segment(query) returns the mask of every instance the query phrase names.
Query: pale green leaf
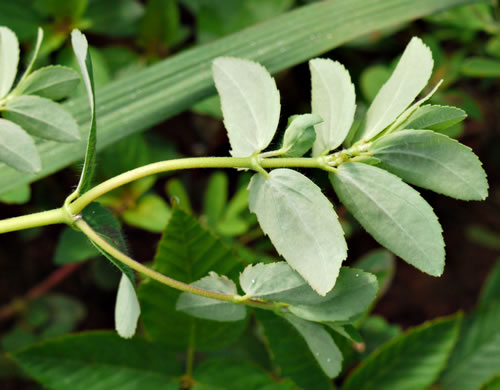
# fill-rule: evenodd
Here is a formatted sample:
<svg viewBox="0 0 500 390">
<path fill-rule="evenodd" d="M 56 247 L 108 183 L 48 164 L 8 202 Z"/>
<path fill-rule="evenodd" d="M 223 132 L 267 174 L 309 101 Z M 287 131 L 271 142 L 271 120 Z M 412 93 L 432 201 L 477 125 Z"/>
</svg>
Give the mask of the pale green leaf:
<svg viewBox="0 0 500 390">
<path fill-rule="evenodd" d="M 235 157 L 247 157 L 266 148 L 272 140 L 278 126 L 280 111 L 280 96 L 274 80 L 266 69 L 260 64 L 247 60 L 229 57 L 223 57 L 213 61 L 213 75 L 216 87 L 221 99 L 221 103 L 225 124 L 231 145 L 231 155 Z"/>
<path fill-rule="evenodd" d="M 19 87 L 23 82 L 30 74 L 38 56 L 39 51 L 42 43 L 44 34 L 42 28 L 38 27 L 37 34 L 36 42 L 31 54 L 31 57 L 25 70 L 22 76 L 19 80 L 14 93 L 18 92 Z"/>
<path fill-rule="evenodd" d="M 25 172 L 32 173 L 39 171 L 41 168 L 41 163 L 39 155 L 32 137 L 25 132 L 21 127 L 14 123 L 5 119 L 0 119 L 0 160 L 17 170 Z"/>
<path fill-rule="evenodd" d="M 139 387 L 143 390 L 178 389 L 180 385 L 174 379 L 183 373 L 173 353 L 163 346 L 156 344 L 151 344 L 139 338 L 125 340 L 110 332 L 86 332 L 75 335 L 66 336 L 40 344 L 31 347 L 13 355 L 14 360 L 31 376 L 48 388 L 55 390 L 109 390 L 113 389 L 134 390 Z M 174 387 L 167 387 L 172 383 Z"/>
<path fill-rule="evenodd" d="M 60 105 L 48 99 L 36 96 L 18 96 L 8 100 L 4 113 L 4 117 L 20 125 L 29 133 L 38 137 L 63 142 L 72 142 L 80 140 L 77 124 L 69 112 Z"/>
<path fill-rule="evenodd" d="M 245 318 L 246 314 L 246 310 L 245 306 L 236 304 L 229 302 L 209 298 L 184 292 L 180 295 L 176 305 L 176 309 L 184 312 L 199 318 L 222 322 L 229 321 L 239 321 Z M 209 275 L 191 284 L 196 287 L 204 289 L 213 292 L 229 295 L 237 295 L 237 288 L 233 281 L 224 276 L 219 276 L 214 272 L 210 272 Z"/>
<path fill-rule="evenodd" d="M 164 230 L 171 212 L 170 213 L 170 208 L 164 199 L 157 194 L 151 193 L 140 197 L 135 206 L 123 212 L 121 216 L 125 223 L 143 229 L 156 233 L 160 233 Z"/>
<path fill-rule="evenodd" d="M 438 130 L 438 131 L 446 129 L 464 120 L 467 115 L 464 111 L 458 108 L 449 106 L 430 105 L 426 105 L 418 108 L 400 127 L 402 129 L 421 129 Z"/>
<path fill-rule="evenodd" d="M 458 336 L 461 317 L 454 317 L 430 322 L 409 331 L 379 348 L 362 363 L 344 383 L 342 390 L 370 390 L 374 389 L 393 390 L 427 390 L 436 379 L 446 363 L 449 355 Z"/>
<path fill-rule="evenodd" d="M 342 354 L 334 342 L 331 336 L 321 325 L 306 321 L 291 315 L 287 315 L 283 317 L 296 328 L 295 329 L 299 332 L 306 342 L 314 357 L 322 369 L 329 378 L 334 378 L 341 372 Z"/>
<path fill-rule="evenodd" d="M 24 204 L 28 202 L 31 198 L 31 187 L 29 184 L 25 184 L 18 187 L 0 196 L 0 202 L 11 204 Z"/>
<path fill-rule="evenodd" d="M 295 328 L 281 316 L 266 310 L 256 310 L 255 315 L 263 338 L 270 351 L 273 361 L 274 366 L 279 370 L 281 377 L 290 378 L 302 389 L 327 390 L 333 389 L 332 381 L 328 378 L 318 364 L 310 349 L 304 339 Z"/>
<path fill-rule="evenodd" d="M 172 213 L 157 249 L 153 268 L 157 271 L 168 276 L 185 283 L 192 283 L 207 275 L 210 270 L 234 279 L 243 268 L 241 263 L 234 253 L 212 234 L 203 228 L 196 219 L 178 207 L 173 206 Z M 147 279 L 139 286 L 139 295 L 142 312 L 141 316 L 146 332 L 153 341 L 162 343 L 177 351 L 185 351 L 194 340 L 196 350 L 204 351 L 226 345 L 236 339 L 246 327 L 247 321 L 228 322 L 224 323 L 206 320 L 198 319 L 176 310 L 175 306 L 180 292 L 155 281 Z"/>
<path fill-rule="evenodd" d="M 283 138 L 281 149 L 286 152 L 282 156 L 289 157 L 299 157 L 304 155 L 307 151 L 311 149 L 316 138 L 315 130 L 313 126 L 321 122 L 322 120 L 318 115 L 310 114 L 305 114 L 301 115 L 296 115 L 289 118 L 289 122 Z"/>
<path fill-rule="evenodd" d="M 345 163 L 340 166 L 335 174 L 330 174 L 330 179 L 337 194 L 342 202 L 367 231 L 381 244 L 409 263 L 422 271 L 434 276 L 439 276 L 443 273 L 445 253 L 441 227 L 432 209 L 419 193 L 404 183 L 397 177 L 379 168 L 359 163 Z"/>
<path fill-rule="evenodd" d="M 140 313 L 140 307 L 134 286 L 128 277 L 128 276 L 122 273 L 118 290 L 115 307 L 115 327 L 119 335 L 124 338 L 131 338 L 135 333 Z"/>
<path fill-rule="evenodd" d="M 10 90 L 14 82 L 17 72 L 17 68 L 19 60 L 19 43 L 14 32 L 8 28 L 2 26 L 0 29 L 0 98 L 3 98 Z"/>
<path fill-rule="evenodd" d="M 332 205 L 322 193 L 319 187 L 303 175 L 294 170 L 288 169 L 276 169 L 271 172 L 267 178 L 260 174 L 253 175 L 249 188 L 249 202 L 250 210 L 257 215 L 260 224 L 263 230 L 270 238 L 277 250 L 285 259 L 309 284 L 316 291 L 321 295 L 325 295 L 334 287 L 342 262 L 347 257 L 347 248 L 342 229 Z"/>
<path fill-rule="evenodd" d="M 429 48 L 417 37 L 413 37 L 404 52 L 396 68 L 390 78 L 382 87 L 375 98 L 367 112 L 364 127 L 362 128 L 358 138 L 368 140 L 374 137 L 388 126 L 411 104 L 426 85 L 431 75 L 433 66 L 432 54 Z"/>
<path fill-rule="evenodd" d="M 89 132 L 84 162 L 79 182 L 75 194 L 80 194 L 85 192 L 90 188 L 95 166 L 96 150 L 96 119 L 95 106 L 94 83 L 91 57 L 88 48 L 88 44 L 85 36 L 80 31 L 75 29 L 71 34 L 71 39 L 73 50 L 80 68 L 82 80 L 83 80 L 90 109 L 90 117 Z"/>
<path fill-rule="evenodd" d="M 375 276 L 357 269 L 351 269 L 342 267 L 336 284 L 332 291 L 327 294 L 324 301 L 316 304 L 303 304 L 291 305 L 288 309 L 298 317 L 311 321 L 320 322 L 346 321 L 366 310 L 376 297 L 378 287 L 378 283 Z"/>
<path fill-rule="evenodd" d="M 370 102 L 375 98 L 379 90 L 390 77 L 391 75 L 391 70 L 387 66 L 383 65 L 374 65 L 367 68 L 361 73 L 359 83 L 360 88 L 366 101 Z"/>
<path fill-rule="evenodd" d="M 59 100 L 70 95 L 78 84 L 80 79 L 79 75 L 75 71 L 68 67 L 60 66 L 47 66 L 36 71 L 31 74 L 16 87 L 16 93 L 26 95 L 36 95 L 53 100 Z"/>
<path fill-rule="evenodd" d="M 323 122 L 315 125 L 316 135 L 316 140 L 313 147 L 313 155 L 316 156 L 328 151 L 335 149 L 342 144 L 352 126 L 356 104 L 355 91 L 348 72 L 343 65 L 338 62 L 327 59 L 314 59 L 309 61 L 311 76 L 312 91 L 311 102 L 313 114 L 319 115 L 323 120 Z"/>
<path fill-rule="evenodd" d="M 500 375 L 500 304 L 497 303 L 486 306 L 466 317 L 456 345 L 452 352 L 445 371 L 442 376 L 440 382 L 442 390 L 476 390 L 484 383 L 494 377 Z"/>
<path fill-rule="evenodd" d="M 374 156 L 382 161 L 378 166 L 400 177 L 409 183 L 462 200 L 484 200 L 488 193 L 488 184 L 485 173 L 477 156 L 466 146 L 444 135 L 428 130 L 404 130 L 382 137 L 376 141 L 370 149 Z"/>
</svg>

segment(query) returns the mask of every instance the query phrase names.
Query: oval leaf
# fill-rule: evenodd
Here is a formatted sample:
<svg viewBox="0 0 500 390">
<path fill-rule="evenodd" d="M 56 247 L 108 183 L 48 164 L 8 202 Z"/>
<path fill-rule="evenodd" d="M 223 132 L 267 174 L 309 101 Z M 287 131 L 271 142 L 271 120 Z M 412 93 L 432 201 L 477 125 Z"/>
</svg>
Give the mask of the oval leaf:
<svg viewBox="0 0 500 390">
<path fill-rule="evenodd" d="M 17 68 L 19 60 L 19 43 L 15 34 L 15 33 L 8 28 L 2 26 L 0 29 L 0 98 L 3 98 L 10 90 L 14 82 L 17 72 Z"/>
<path fill-rule="evenodd" d="M 41 161 L 33 140 L 21 127 L 14 123 L 4 119 L 0 119 L 0 161 L 4 162 L 8 165 L 20 171 L 31 173 L 39 172 L 41 168 Z"/>
<path fill-rule="evenodd" d="M 213 61 L 212 69 L 216 87 L 220 96 L 224 121 L 232 148 L 231 155 L 235 157 L 246 157 L 266 148 L 272 140 L 278 125 L 280 112 L 280 96 L 274 80 L 266 69 L 260 64 L 247 60 L 229 57 L 222 57 Z"/>
<path fill-rule="evenodd" d="M 370 150 L 381 162 L 378 166 L 400 177 L 407 182 L 460 200 L 484 200 L 488 193 L 488 184 L 485 173 L 477 156 L 466 146 L 444 135 L 429 130 L 404 130 L 382 137 L 375 142 Z"/>
<path fill-rule="evenodd" d="M 60 66 L 47 66 L 36 71 L 31 74 L 17 86 L 16 91 L 19 95 L 36 95 L 53 100 L 59 100 L 70 95 L 70 94 L 78 84 L 80 79 L 78 74 L 75 71 L 68 67 Z"/>
<path fill-rule="evenodd" d="M 445 253 L 441 227 L 432 209 L 419 193 L 404 183 L 397 177 L 379 168 L 360 163 L 345 163 L 339 167 L 337 173 L 330 175 L 330 179 L 336 192 L 340 199 L 359 222 L 378 242 L 406 261 L 422 271 L 434 276 L 442 275 Z"/>
<path fill-rule="evenodd" d="M 340 146 L 346 137 L 352 125 L 356 106 L 355 101 L 355 90 L 348 72 L 342 64 L 328 59 L 314 59 L 308 62 L 311 74 L 312 92 L 312 112 L 323 118 L 323 122 L 315 125 L 316 135 L 316 140 L 313 147 L 313 155 L 316 156 L 324 152 L 332 150 Z"/>
<path fill-rule="evenodd" d="M 17 96 L 8 101 L 4 113 L 4 117 L 20 125 L 29 133 L 38 137 L 48 139 L 64 142 L 72 142 L 80 140 L 77 124 L 69 112 L 65 110 L 62 106 L 47 99 L 36 96 Z"/>
<path fill-rule="evenodd" d="M 417 37 L 413 37 L 404 52 L 396 68 L 390 78 L 383 86 L 378 93 L 368 110 L 365 121 L 364 126 L 361 131 L 359 138 L 368 140 L 374 137 L 390 124 L 411 104 L 426 85 L 431 75 L 433 66 L 432 54 L 429 48 Z"/>
<path fill-rule="evenodd" d="M 133 285 L 128 276 L 122 273 L 117 295 L 115 309 L 115 327 L 118 334 L 124 338 L 131 338 L 135 333 L 139 316 L 140 316 L 140 305 Z"/>
<path fill-rule="evenodd" d="M 308 321 L 303 320 L 292 315 L 283 316 L 300 334 L 306 342 L 314 357 L 322 369 L 329 378 L 334 378 L 341 372 L 342 354 L 330 335 L 321 325 L 312 323 Z"/>
<path fill-rule="evenodd" d="M 296 115 L 289 118 L 289 123 L 284 135 L 281 149 L 286 152 L 282 155 L 285 157 L 299 157 L 304 155 L 307 151 L 311 149 L 316 138 L 315 130 L 313 126 L 321 122 L 323 120 L 318 115 L 310 114 L 305 114 L 301 115 Z"/>
<path fill-rule="evenodd" d="M 449 106 L 429 105 L 425 105 L 417 109 L 400 127 L 402 129 L 419 129 L 442 130 L 446 129 L 464 120 L 468 115 L 462 110 L 458 108 Z"/>
<path fill-rule="evenodd" d="M 251 211 L 256 214 L 263 230 L 270 238 L 277 250 L 286 260 L 309 284 L 316 291 L 322 296 L 329 292 L 335 284 L 342 262 L 347 257 L 347 248 L 342 229 L 332 205 L 329 201 L 321 192 L 320 188 L 302 174 L 290 169 L 276 169 L 271 172 L 268 179 L 259 174 L 253 176 L 249 186 L 249 206 Z"/>
<path fill-rule="evenodd" d="M 384 345 L 369 356 L 362 364 L 344 383 L 343 390 L 370 390 L 374 389 L 395 390 L 409 389 L 414 390 L 424 390 L 429 389 L 431 384 L 436 380 L 440 372 L 444 367 L 458 335 L 461 317 L 454 317 L 450 319 L 443 319 L 427 323 L 406 333 Z"/>
<path fill-rule="evenodd" d="M 176 309 L 189 314 L 195 317 L 217 321 L 238 321 L 244 319 L 246 315 L 246 307 L 225 301 L 218 300 L 188 293 L 182 293 L 179 297 L 176 305 Z M 210 272 L 209 275 L 191 284 L 194 286 L 214 292 L 231 295 L 237 295 L 237 288 L 233 281 L 224 276 L 219 276 L 214 272 Z"/>
</svg>

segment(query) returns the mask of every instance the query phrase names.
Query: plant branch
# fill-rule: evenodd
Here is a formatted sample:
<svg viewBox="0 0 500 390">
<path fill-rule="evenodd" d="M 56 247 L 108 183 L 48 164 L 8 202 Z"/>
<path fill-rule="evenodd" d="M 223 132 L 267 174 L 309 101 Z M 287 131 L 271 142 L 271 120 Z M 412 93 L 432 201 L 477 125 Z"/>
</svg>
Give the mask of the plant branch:
<svg viewBox="0 0 500 390">
<path fill-rule="evenodd" d="M 103 250 L 117 260 L 127 265 L 134 270 L 155 280 L 160 283 L 181 291 L 209 298 L 239 304 L 243 304 L 264 309 L 276 311 L 279 308 L 286 305 L 279 302 L 270 302 L 255 298 L 237 295 L 232 295 L 214 292 L 207 290 L 176 280 L 147 267 L 117 249 L 103 238 L 94 230 L 93 230 L 80 215 L 75 222 L 75 226 L 79 228 L 87 237 Z"/>
<path fill-rule="evenodd" d="M 45 211 L 6 219 L 0 221 L 0 234 L 3 233 L 21 230 L 55 224 L 65 223 L 69 223 L 68 217 L 64 210 L 60 209 L 52 209 L 54 210 Z"/>
</svg>

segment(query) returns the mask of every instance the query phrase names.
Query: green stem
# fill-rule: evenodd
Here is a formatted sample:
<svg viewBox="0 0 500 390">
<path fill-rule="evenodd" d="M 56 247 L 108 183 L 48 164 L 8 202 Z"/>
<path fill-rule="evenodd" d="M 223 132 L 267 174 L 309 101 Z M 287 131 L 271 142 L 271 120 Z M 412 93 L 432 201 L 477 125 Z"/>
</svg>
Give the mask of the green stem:
<svg viewBox="0 0 500 390">
<path fill-rule="evenodd" d="M 103 195 L 119 187 L 144 177 L 168 171 L 199 168 L 238 168 L 255 169 L 255 159 L 251 157 L 200 157 L 198 158 L 188 158 L 163 161 L 151 164 L 123 173 L 96 186 L 82 195 L 68 206 L 68 208 L 72 215 L 77 215 L 88 205 Z M 274 158 L 272 159 L 262 159 L 259 165 L 263 168 L 282 168 L 286 167 L 305 168 L 325 168 L 323 164 L 317 159 L 313 158 Z"/>
<path fill-rule="evenodd" d="M 62 209 L 54 209 L 52 210 L 35 213 L 22 216 L 5 219 L 0 221 L 0 234 L 3 233 L 48 225 L 64 223 L 70 223 L 68 216 Z"/>
<path fill-rule="evenodd" d="M 278 307 L 284 306 L 284 304 L 276 302 L 267 302 L 259 299 L 236 295 L 232 295 L 214 292 L 207 290 L 176 280 L 151 269 L 138 262 L 114 247 L 110 244 L 88 225 L 80 215 L 75 221 L 75 226 L 79 228 L 87 237 L 103 250 L 117 260 L 127 265 L 134 270 L 155 280 L 163 284 L 181 291 L 213 299 L 239 304 L 243 304 L 269 310 L 274 310 Z"/>
</svg>

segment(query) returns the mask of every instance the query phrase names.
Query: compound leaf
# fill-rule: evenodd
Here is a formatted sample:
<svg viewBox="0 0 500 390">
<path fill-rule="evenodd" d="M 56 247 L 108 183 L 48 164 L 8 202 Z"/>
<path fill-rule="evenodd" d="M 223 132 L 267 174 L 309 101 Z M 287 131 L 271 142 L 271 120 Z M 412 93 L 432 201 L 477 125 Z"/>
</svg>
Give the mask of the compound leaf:
<svg viewBox="0 0 500 390">
<path fill-rule="evenodd" d="M 431 207 L 415 190 L 404 183 L 397 177 L 379 168 L 360 163 L 345 163 L 340 166 L 335 174 L 330 174 L 330 179 L 337 194 L 342 202 L 366 230 L 381 244 L 409 263 L 422 271 L 434 276 L 440 276 L 443 270 L 445 253 L 441 227 Z"/>
<path fill-rule="evenodd" d="M 41 138 L 54 140 L 64 142 L 72 142 L 80 140 L 77 124 L 69 112 L 65 110 L 62 106 L 45 98 L 37 96 L 16 96 L 8 101 L 4 113 L 4 117 L 20 125 L 29 133 Z"/>
<path fill-rule="evenodd" d="M 488 191 L 488 185 L 485 173 L 477 156 L 466 146 L 444 135 L 428 130 L 402 130 L 376 140 L 370 149 L 374 156 L 381 161 L 378 166 L 400 177 L 407 182 L 461 200 L 482 200 L 486 198 Z"/>
<path fill-rule="evenodd" d="M 445 365 L 449 355 L 458 336 L 461 317 L 457 316 L 452 318 L 442 319 L 424 324 L 407 332 L 379 348 L 366 359 L 361 365 L 344 383 L 343 390 L 369 390 L 373 389 L 396 390 L 426 390 L 434 382 Z"/>
<path fill-rule="evenodd" d="M 41 168 L 41 163 L 39 155 L 32 137 L 25 132 L 21 127 L 14 123 L 5 119 L 0 119 L 0 160 L 12 167 L 20 171 L 31 173 L 38 172 Z"/>
<path fill-rule="evenodd" d="M 244 319 L 246 315 L 246 310 L 245 306 L 235 304 L 230 302 L 213 299 L 185 292 L 180 295 L 176 305 L 176 309 L 189 314 L 195 317 L 217 321 L 238 321 Z M 194 286 L 210 291 L 230 295 L 237 295 L 237 290 L 235 283 L 231 280 L 224 276 L 220 276 L 213 272 L 210 272 L 209 275 L 191 284 Z"/>
<path fill-rule="evenodd" d="M 382 87 L 367 111 L 364 126 L 361 130 L 358 138 L 369 140 L 374 137 L 390 124 L 411 104 L 426 85 L 431 75 L 433 66 L 432 54 L 429 48 L 417 37 L 414 36 L 406 48 L 393 73 L 389 79 Z"/>
<path fill-rule="evenodd" d="M 140 384 L 141 389 L 148 390 L 157 390 L 175 382 L 174 378 L 182 373 L 174 354 L 166 348 L 157 344 L 151 344 L 138 338 L 125 340 L 110 332 L 87 332 L 74 335 L 66 336 L 45 342 L 28 348 L 12 356 L 15 361 L 31 376 L 48 388 L 56 390 L 85 390 L 132 389 Z"/>
<path fill-rule="evenodd" d="M 56 65 L 58 66 L 51 65 L 40 69 L 32 73 L 16 87 L 16 93 L 26 95 L 36 95 L 53 100 L 59 100 L 70 95 L 78 84 L 80 80 L 79 76 L 75 71 L 68 67 Z"/>
<path fill-rule="evenodd" d="M 213 61 L 212 69 L 216 87 L 220 96 L 224 121 L 232 148 L 231 155 L 235 157 L 246 157 L 264 149 L 269 145 L 276 131 L 278 125 L 280 112 L 280 96 L 274 80 L 266 69 L 261 65 L 252 61 L 229 57 L 222 57 Z"/>
<path fill-rule="evenodd" d="M 294 170 L 288 169 L 274 169 L 267 178 L 260 174 L 253 175 L 249 187 L 249 206 L 251 211 L 256 214 L 262 229 L 270 238 L 277 250 L 285 259 L 309 284 L 316 291 L 321 295 L 325 295 L 334 287 L 342 262 L 347 257 L 347 248 L 342 229 L 332 205 L 329 201 L 321 192 L 320 188 L 303 175 Z"/>
<path fill-rule="evenodd" d="M 17 68 L 19 60 L 19 42 L 14 32 L 8 28 L 2 26 L 0 29 L 0 98 L 3 98 L 10 90 L 14 82 L 17 72 Z"/>
<path fill-rule="evenodd" d="M 336 148 L 341 145 L 348 133 L 353 122 L 356 105 L 355 100 L 355 91 L 349 74 L 343 65 L 338 62 L 327 59 L 314 59 L 309 61 L 309 65 L 311 74 L 312 92 L 312 112 L 317 115 L 323 118 L 323 122 L 315 125 L 316 135 L 316 140 L 313 147 L 313 155 L 316 156 L 322 153 Z"/>
</svg>

